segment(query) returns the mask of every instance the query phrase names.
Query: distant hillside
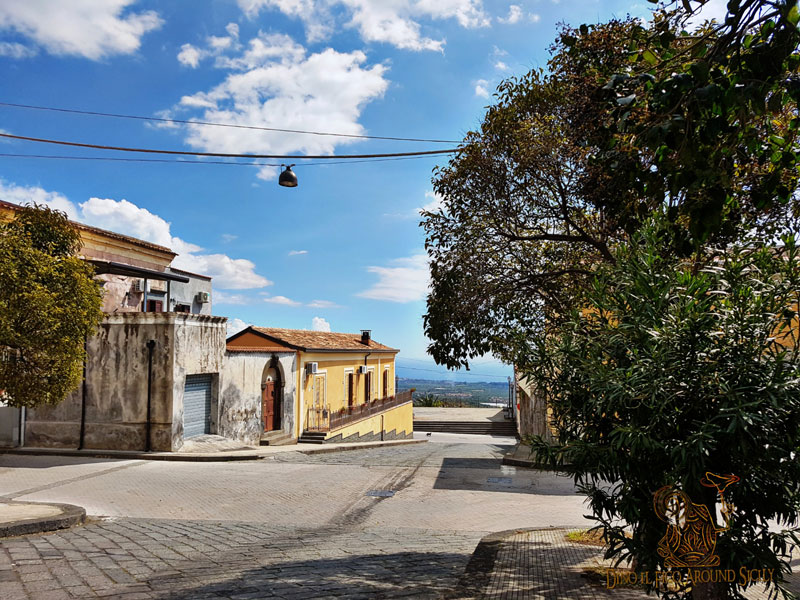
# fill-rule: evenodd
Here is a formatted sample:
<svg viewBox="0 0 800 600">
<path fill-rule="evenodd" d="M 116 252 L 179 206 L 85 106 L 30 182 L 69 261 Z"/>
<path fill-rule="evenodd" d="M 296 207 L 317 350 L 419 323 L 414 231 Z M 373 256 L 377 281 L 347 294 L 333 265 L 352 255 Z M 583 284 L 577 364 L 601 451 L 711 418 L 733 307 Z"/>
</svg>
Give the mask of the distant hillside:
<svg viewBox="0 0 800 600">
<path fill-rule="evenodd" d="M 456 382 L 452 381 L 404 378 L 397 378 L 397 385 L 398 391 L 415 388 L 414 397 L 429 394 L 438 396 L 444 400 L 457 401 L 476 406 L 482 403 L 508 403 L 508 382 Z"/>
</svg>

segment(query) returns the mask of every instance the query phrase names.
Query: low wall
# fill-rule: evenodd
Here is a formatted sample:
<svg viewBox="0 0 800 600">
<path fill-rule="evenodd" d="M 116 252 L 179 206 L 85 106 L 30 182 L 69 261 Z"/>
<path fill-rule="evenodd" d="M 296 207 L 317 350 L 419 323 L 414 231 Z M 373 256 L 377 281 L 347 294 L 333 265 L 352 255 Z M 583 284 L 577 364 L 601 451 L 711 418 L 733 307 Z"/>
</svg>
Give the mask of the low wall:
<svg viewBox="0 0 800 600">
<path fill-rule="evenodd" d="M 403 439 L 413 438 L 413 402 L 409 402 L 348 425 L 342 428 L 330 432 L 324 443 L 356 442 Z"/>
</svg>

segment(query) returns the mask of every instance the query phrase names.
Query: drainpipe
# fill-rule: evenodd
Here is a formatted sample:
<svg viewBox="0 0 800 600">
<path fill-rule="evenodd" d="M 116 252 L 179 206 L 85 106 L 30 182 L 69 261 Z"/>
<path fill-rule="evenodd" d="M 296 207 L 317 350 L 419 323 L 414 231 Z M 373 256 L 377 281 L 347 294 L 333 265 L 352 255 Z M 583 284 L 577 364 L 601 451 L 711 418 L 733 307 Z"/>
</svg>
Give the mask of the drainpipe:
<svg viewBox="0 0 800 600">
<path fill-rule="evenodd" d="M 19 428 L 18 435 L 19 447 L 23 447 L 25 442 L 25 437 L 24 432 L 26 412 L 26 408 L 24 406 L 19 408 Z"/>
<path fill-rule="evenodd" d="M 156 344 L 155 340 L 150 340 L 147 342 L 148 354 L 148 373 L 147 396 L 146 436 L 145 452 L 151 452 L 151 410 L 152 388 L 152 364 L 153 350 Z"/>
<path fill-rule="evenodd" d="M 88 335 L 86 335 L 84 343 L 84 349 L 83 372 L 82 381 L 81 404 L 81 416 L 78 451 L 84 449 L 85 434 L 86 414 L 87 379 L 88 344 Z"/>
</svg>

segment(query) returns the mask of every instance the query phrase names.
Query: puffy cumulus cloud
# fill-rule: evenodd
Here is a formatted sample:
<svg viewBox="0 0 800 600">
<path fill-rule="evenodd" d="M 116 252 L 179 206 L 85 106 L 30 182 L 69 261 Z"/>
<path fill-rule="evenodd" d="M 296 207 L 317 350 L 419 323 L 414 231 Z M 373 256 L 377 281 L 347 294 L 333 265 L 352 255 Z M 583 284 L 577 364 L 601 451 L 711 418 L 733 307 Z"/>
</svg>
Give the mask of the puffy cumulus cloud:
<svg viewBox="0 0 800 600">
<path fill-rule="evenodd" d="M 74 204 L 63 195 L 57 192 L 47 191 L 40 187 L 36 186 L 20 186 L 0 179 L 0 200 L 4 200 L 18 205 L 35 204 L 45 205 L 63 212 L 72 220 L 78 220 L 78 211 Z"/>
<path fill-rule="evenodd" d="M 60 193 L 47 191 L 42 188 L 19 186 L 0 180 L 0 199 L 18 204 L 35 203 L 44 204 L 63 211 L 73 220 L 104 229 L 131 236 L 170 248 L 179 255 L 171 263 L 176 267 L 212 277 L 214 286 L 221 289 L 249 289 L 265 287 L 273 283 L 255 272 L 255 263 L 245 259 L 235 259 L 223 254 L 202 254 L 203 248 L 172 235 L 170 223 L 159 216 L 126 200 L 105 199 L 93 197 L 77 206 Z"/>
<path fill-rule="evenodd" d="M 227 337 L 234 335 L 250 326 L 251 325 L 242 320 L 237 318 L 227 320 Z"/>
<path fill-rule="evenodd" d="M 510 24 L 516 24 L 523 18 L 524 14 L 521 6 L 513 4 L 509 6 L 509 11 L 507 17 L 498 19 L 501 23 Z"/>
<path fill-rule="evenodd" d="M 185 66 L 195 68 L 199 66 L 201 60 L 211 56 L 220 56 L 225 50 L 240 49 L 239 38 L 239 29 L 237 23 L 229 23 L 225 28 L 227 35 L 223 36 L 208 36 L 206 39 L 206 48 L 201 48 L 189 43 L 183 44 L 180 51 L 177 56 L 179 62 Z"/>
<path fill-rule="evenodd" d="M 483 98 L 489 98 L 489 92 L 487 87 L 489 81 L 482 79 L 475 81 L 475 86 L 474 90 L 475 96 Z"/>
<path fill-rule="evenodd" d="M 215 66 L 229 72 L 223 81 L 209 90 L 185 96 L 168 113 L 168 118 L 178 113 L 196 115 L 200 120 L 238 125 L 329 131 L 360 135 L 366 133 L 358 121 L 363 109 L 369 102 L 382 97 L 389 84 L 384 76 L 388 68 L 382 64 L 366 65 L 366 55 L 359 51 L 343 53 L 329 48 L 318 53 L 308 54 L 305 48 L 284 34 L 267 34 L 262 32 L 242 48 L 237 44 L 216 53 Z M 196 149 L 230 153 L 289 154 L 332 154 L 338 145 L 355 143 L 354 139 L 290 134 L 280 132 L 230 128 L 215 128 L 189 124 L 182 127 L 188 143 Z M 258 172 L 261 179 L 271 179 L 277 176 L 278 169 L 265 167 Z"/>
<path fill-rule="evenodd" d="M 421 19 L 444 20 L 452 19 L 465 29 L 490 26 L 490 19 L 483 8 L 482 0 L 382 0 L 378 3 L 374 0 L 238 0 L 241 8 L 249 18 L 254 18 L 263 10 L 277 10 L 290 17 L 302 20 L 305 27 L 307 40 L 311 43 L 325 39 L 341 24 L 357 29 L 362 39 L 367 42 L 388 43 L 398 48 L 419 51 L 423 50 L 442 51 L 445 41 L 425 37 L 421 31 Z"/>
<path fill-rule="evenodd" d="M 127 9 L 137 0 L 26 0 L 0 2 L 0 31 L 13 31 L 28 38 L 37 46 L 41 46 L 53 55 L 71 55 L 96 60 L 115 54 L 130 54 L 137 51 L 145 34 L 160 27 L 164 21 L 152 10 L 135 12 Z"/>
<path fill-rule="evenodd" d="M 323 318 L 319 317 L 313 317 L 312 322 L 312 331 L 330 332 L 331 330 L 330 323 Z"/>
<path fill-rule="evenodd" d="M 428 259 L 425 254 L 418 254 L 410 257 L 394 259 L 389 267 L 375 266 L 367 267 L 367 271 L 378 276 L 378 280 L 373 286 L 357 295 L 364 298 L 401 303 L 405 303 L 424 299 L 429 289 L 429 276 Z"/>
</svg>

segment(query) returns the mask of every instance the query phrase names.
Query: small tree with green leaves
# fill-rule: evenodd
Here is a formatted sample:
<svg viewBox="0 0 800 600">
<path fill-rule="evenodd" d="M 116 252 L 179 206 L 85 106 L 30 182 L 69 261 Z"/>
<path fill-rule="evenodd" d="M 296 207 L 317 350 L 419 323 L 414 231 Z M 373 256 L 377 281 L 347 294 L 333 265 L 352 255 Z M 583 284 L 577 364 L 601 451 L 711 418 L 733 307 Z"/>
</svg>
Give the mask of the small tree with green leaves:
<svg viewBox="0 0 800 600">
<path fill-rule="evenodd" d="M 663 486 L 677 486 L 715 515 L 716 492 L 699 483 L 706 472 L 737 475 L 741 480 L 726 490 L 726 497 L 736 507 L 730 530 L 718 537 L 716 554 L 722 559 L 718 569 L 775 569 L 776 580 L 788 571 L 787 548 L 795 541 L 800 497 L 800 370 L 797 309 L 800 298 L 800 253 L 790 237 L 782 247 L 734 245 L 704 266 L 672 256 L 666 227 L 651 224 L 616 251 L 616 263 L 599 265 L 592 284 L 561 325 L 544 342 L 530 373 L 548 399 L 558 443 L 552 446 L 541 439 L 531 440 L 538 460 L 570 473 L 588 497 L 592 515 L 608 540 L 607 558 L 632 559 L 638 570 L 664 569 L 664 558 L 656 551 L 667 526 L 654 512 L 654 493 Z M 708 599 L 739 597 L 736 584 L 710 583 L 694 586 L 690 597 Z M 788 529 L 771 532 L 770 520 Z"/>
<path fill-rule="evenodd" d="M 21 207 L 12 221 L 0 223 L 0 389 L 6 402 L 13 406 L 33 406 L 60 403 L 81 381 L 85 341 L 100 321 L 102 296 L 100 285 L 94 278 L 94 268 L 77 256 L 81 246 L 80 235 L 63 213 L 40 205 Z"/>
</svg>

